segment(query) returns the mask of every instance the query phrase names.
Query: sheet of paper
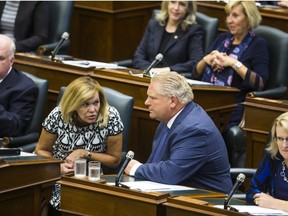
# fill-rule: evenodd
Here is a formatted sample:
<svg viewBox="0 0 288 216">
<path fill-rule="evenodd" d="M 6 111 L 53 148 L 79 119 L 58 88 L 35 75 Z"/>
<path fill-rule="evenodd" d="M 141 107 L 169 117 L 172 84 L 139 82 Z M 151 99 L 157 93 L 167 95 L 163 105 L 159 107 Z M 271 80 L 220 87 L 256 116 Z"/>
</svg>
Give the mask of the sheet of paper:
<svg viewBox="0 0 288 216">
<path fill-rule="evenodd" d="M 130 187 L 130 189 L 138 190 L 147 192 L 156 191 L 167 191 L 186 190 L 194 190 L 194 188 L 187 187 L 178 185 L 171 185 L 154 182 L 148 181 L 137 181 L 133 182 L 120 182 L 123 184 L 129 187 Z"/>
<path fill-rule="evenodd" d="M 64 60 L 66 61 L 62 61 L 62 63 L 75 66 L 86 68 L 92 67 L 108 69 L 124 69 L 127 67 L 119 66 L 117 64 L 101 62 L 96 61 L 80 60 L 79 61 L 73 60 Z"/>
<path fill-rule="evenodd" d="M 214 85 L 212 83 L 204 82 L 197 80 L 187 79 L 187 81 L 190 85 L 194 86 L 192 85 Z"/>
<path fill-rule="evenodd" d="M 260 207 L 259 206 L 247 205 L 232 205 L 232 207 L 236 209 L 240 212 L 246 212 L 253 215 L 277 215 L 281 216 L 282 215 L 286 215 L 288 216 L 288 212 L 286 212 L 279 210 L 272 209 Z M 216 205 L 215 207 L 223 209 L 225 207 L 222 205 Z"/>
</svg>

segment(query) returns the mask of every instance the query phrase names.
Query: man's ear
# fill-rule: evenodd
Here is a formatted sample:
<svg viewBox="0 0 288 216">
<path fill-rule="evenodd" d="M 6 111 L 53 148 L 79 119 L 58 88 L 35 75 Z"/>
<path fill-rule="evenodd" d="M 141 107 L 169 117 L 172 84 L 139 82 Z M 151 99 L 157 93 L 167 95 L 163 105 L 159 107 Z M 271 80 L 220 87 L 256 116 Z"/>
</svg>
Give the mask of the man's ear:
<svg viewBox="0 0 288 216">
<path fill-rule="evenodd" d="M 170 98 L 171 102 L 170 103 L 171 108 L 175 108 L 179 101 L 178 100 L 176 96 L 174 95 L 173 94 Z"/>
</svg>

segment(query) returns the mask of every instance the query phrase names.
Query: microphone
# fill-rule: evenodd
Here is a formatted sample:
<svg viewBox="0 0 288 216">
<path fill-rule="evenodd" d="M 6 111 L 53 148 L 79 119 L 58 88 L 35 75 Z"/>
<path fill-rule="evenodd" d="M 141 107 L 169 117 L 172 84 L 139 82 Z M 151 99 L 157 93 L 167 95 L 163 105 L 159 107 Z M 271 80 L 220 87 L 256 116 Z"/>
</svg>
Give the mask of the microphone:
<svg viewBox="0 0 288 216">
<path fill-rule="evenodd" d="M 158 63 L 162 61 L 163 57 L 164 56 L 160 53 L 158 53 L 155 58 L 153 62 L 148 66 L 146 70 L 145 69 L 143 75 L 146 77 L 151 77 L 150 70 L 155 67 Z"/>
<path fill-rule="evenodd" d="M 240 173 L 237 177 L 236 181 L 234 185 L 227 198 L 225 199 L 224 204 L 224 209 L 227 209 L 229 203 L 232 197 L 239 187 L 244 181 L 245 179 L 245 175 L 242 173 Z"/>
<path fill-rule="evenodd" d="M 122 165 L 116 177 L 115 182 L 115 186 L 117 186 L 118 188 L 120 180 L 124 172 L 124 171 L 128 164 L 134 156 L 134 152 L 133 151 L 129 151 L 126 155 L 126 159 Z"/>
<path fill-rule="evenodd" d="M 64 42 L 65 41 L 69 38 L 69 33 L 65 32 L 64 32 L 61 37 L 61 40 L 60 40 L 55 48 L 51 53 L 51 60 L 55 61 L 53 60 L 55 60 L 55 57 L 58 52 L 60 48 Z"/>
</svg>

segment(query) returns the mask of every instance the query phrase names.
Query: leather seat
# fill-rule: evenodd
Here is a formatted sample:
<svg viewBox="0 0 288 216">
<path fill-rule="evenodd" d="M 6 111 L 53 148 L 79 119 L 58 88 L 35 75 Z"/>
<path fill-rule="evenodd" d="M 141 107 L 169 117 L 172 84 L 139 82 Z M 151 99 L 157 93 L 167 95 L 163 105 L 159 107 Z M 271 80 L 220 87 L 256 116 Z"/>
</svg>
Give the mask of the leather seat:
<svg viewBox="0 0 288 216">
<path fill-rule="evenodd" d="M 72 18 L 73 10 L 73 1 L 50 1 L 46 2 L 48 3 L 50 13 L 49 22 L 49 28 L 48 43 L 42 45 L 38 47 L 37 51 L 37 55 L 50 55 L 51 53 L 56 47 L 61 38 L 62 34 L 65 32 L 69 32 Z M 59 51 L 59 54 L 67 54 L 70 41 L 69 42 L 69 39 L 63 43 L 62 47 Z"/>
<path fill-rule="evenodd" d="M 19 147 L 25 152 L 33 152 L 38 141 L 40 134 L 44 111 L 48 93 L 48 81 L 44 79 L 40 78 L 37 77 L 31 74 L 24 72 L 23 73 L 25 74 L 33 80 L 36 84 L 38 88 L 38 94 L 36 102 L 35 110 L 34 110 L 32 118 L 29 124 L 25 127 L 24 131 L 25 131 L 24 135 L 17 137 L 9 137 L 9 143 L 7 147 L 12 148 Z"/>
<path fill-rule="evenodd" d="M 131 123 L 132 116 L 134 103 L 134 98 L 130 96 L 124 94 L 113 89 L 107 87 L 103 87 L 104 92 L 106 96 L 109 105 L 110 105 L 114 107 L 118 110 L 119 113 L 124 126 L 123 137 L 122 145 L 122 149 L 121 164 L 116 168 L 110 168 L 103 166 L 101 166 L 102 170 L 103 170 L 104 174 L 113 174 L 118 173 L 119 170 L 122 164 L 125 160 L 126 159 L 127 147 L 128 140 Z M 61 87 L 59 93 L 57 100 L 57 104 L 59 103 L 61 99 L 66 88 L 67 87 Z"/>
<path fill-rule="evenodd" d="M 254 30 L 256 34 L 262 37 L 266 40 L 268 44 L 270 60 L 269 63 L 269 76 L 268 87 L 263 91 L 255 91 L 248 94 L 249 97 L 263 97 L 273 99 L 284 99 L 287 92 L 287 84 L 288 78 L 287 74 L 288 70 L 288 51 L 287 53 L 288 47 L 288 33 L 276 28 L 264 25 L 260 25 Z"/>
</svg>

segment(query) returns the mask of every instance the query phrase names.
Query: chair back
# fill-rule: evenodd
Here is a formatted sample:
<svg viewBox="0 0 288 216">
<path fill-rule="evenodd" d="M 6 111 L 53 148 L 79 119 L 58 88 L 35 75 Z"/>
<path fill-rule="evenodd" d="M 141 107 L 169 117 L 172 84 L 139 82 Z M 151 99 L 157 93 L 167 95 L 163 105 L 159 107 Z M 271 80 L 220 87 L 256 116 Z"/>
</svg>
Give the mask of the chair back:
<svg viewBox="0 0 288 216">
<path fill-rule="evenodd" d="M 211 17 L 200 12 L 197 12 L 196 15 L 196 20 L 199 25 L 201 25 L 205 32 L 204 41 L 204 52 L 208 52 L 207 51 L 216 38 L 218 31 L 219 22 L 218 18 Z"/>
<path fill-rule="evenodd" d="M 123 136 L 122 147 L 122 160 L 125 159 L 127 150 L 127 145 L 132 116 L 134 103 L 134 98 L 130 96 L 124 94 L 113 89 L 107 87 L 103 87 L 104 92 L 106 96 L 109 105 L 110 105 L 114 107 L 118 110 L 119 113 L 124 126 Z M 66 88 L 66 87 L 62 86 L 59 91 L 58 97 L 57 99 L 57 103 L 58 105 L 60 101 Z"/>
<path fill-rule="evenodd" d="M 48 40 L 46 44 L 44 44 L 40 45 L 37 49 L 36 54 L 41 56 L 46 55 L 50 55 L 52 51 L 56 48 L 64 32 L 69 32 L 70 27 L 72 18 L 73 10 L 73 1 L 47 1 L 47 2 L 49 9 L 50 16 L 49 17 L 49 29 Z M 58 54 L 67 54 L 70 41 L 68 37 L 64 42 L 59 50 Z"/>
<path fill-rule="evenodd" d="M 69 32 L 72 17 L 73 9 L 73 1 L 48 1 L 49 9 L 50 13 L 48 42 L 50 43 L 60 41 L 61 37 L 64 32 Z"/>
<path fill-rule="evenodd" d="M 23 72 L 26 75 L 33 80 L 38 88 L 38 94 L 36 102 L 36 104 L 32 118 L 29 124 L 24 128 L 25 134 L 35 132 L 39 133 L 41 129 L 41 126 L 43 118 L 44 111 L 48 93 L 48 81 L 44 79 L 37 77 L 29 73 Z"/>
<path fill-rule="evenodd" d="M 267 41 L 269 52 L 269 79 L 267 88 L 263 91 L 259 92 L 253 92 L 252 95 L 259 97 L 265 97 L 275 99 L 282 99 L 286 95 L 288 78 L 287 74 L 288 70 L 288 51 L 287 53 L 288 47 L 288 33 L 276 28 L 263 25 L 261 25 L 254 29 L 255 34 L 263 38 Z M 281 90 L 276 92 L 272 90 L 277 88 Z"/>
</svg>

